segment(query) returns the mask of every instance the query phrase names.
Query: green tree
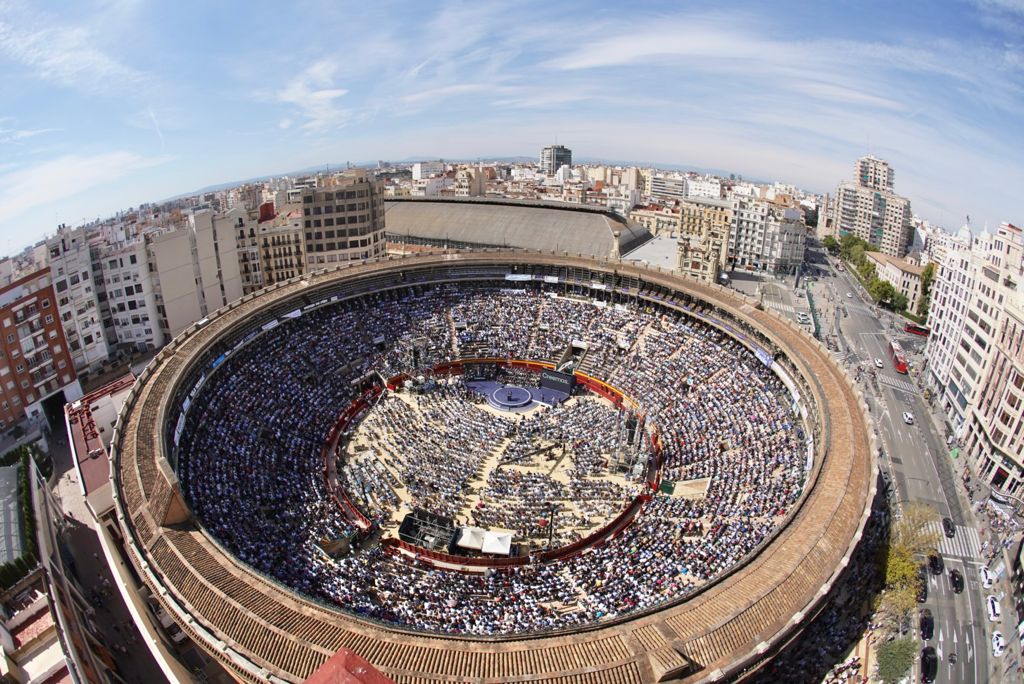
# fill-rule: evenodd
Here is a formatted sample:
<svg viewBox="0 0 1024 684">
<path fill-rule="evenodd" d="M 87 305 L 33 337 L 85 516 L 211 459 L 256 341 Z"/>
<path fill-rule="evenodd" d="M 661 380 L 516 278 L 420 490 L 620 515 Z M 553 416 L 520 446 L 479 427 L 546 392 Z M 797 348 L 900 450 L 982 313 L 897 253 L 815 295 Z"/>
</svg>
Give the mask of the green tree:
<svg viewBox="0 0 1024 684">
<path fill-rule="evenodd" d="M 890 300 L 895 293 L 895 289 L 889 282 L 875 278 L 869 284 L 867 289 L 869 294 L 876 303 Z"/>
<path fill-rule="evenodd" d="M 906 638 L 884 643 L 878 650 L 878 675 L 885 684 L 894 684 L 902 679 L 911 667 L 916 653 L 916 645 L 913 639 Z"/>
<path fill-rule="evenodd" d="M 910 586 L 915 588 L 918 581 L 918 569 L 919 565 L 907 548 L 900 546 L 891 546 L 885 558 L 885 583 L 887 587 L 897 588 Z"/>
<path fill-rule="evenodd" d="M 900 517 L 893 525 L 892 542 L 895 546 L 904 548 L 913 557 L 923 556 L 936 550 L 940 538 L 939 533 L 933 528 L 933 523 L 939 520 L 939 515 L 934 508 L 926 504 L 915 502 L 905 505 Z"/>
<path fill-rule="evenodd" d="M 902 292 L 894 291 L 894 293 L 890 300 L 890 306 L 895 311 L 905 311 L 908 305 L 908 298 Z"/>
<path fill-rule="evenodd" d="M 835 254 L 839 249 L 839 243 L 833 236 L 829 235 L 822 239 L 822 244 L 825 249 L 831 254 Z"/>
<path fill-rule="evenodd" d="M 935 269 L 935 264 L 931 262 L 924 267 L 921 277 L 921 296 L 919 300 L 916 313 L 923 318 L 927 319 L 930 302 L 931 287 L 934 279 Z"/>
</svg>

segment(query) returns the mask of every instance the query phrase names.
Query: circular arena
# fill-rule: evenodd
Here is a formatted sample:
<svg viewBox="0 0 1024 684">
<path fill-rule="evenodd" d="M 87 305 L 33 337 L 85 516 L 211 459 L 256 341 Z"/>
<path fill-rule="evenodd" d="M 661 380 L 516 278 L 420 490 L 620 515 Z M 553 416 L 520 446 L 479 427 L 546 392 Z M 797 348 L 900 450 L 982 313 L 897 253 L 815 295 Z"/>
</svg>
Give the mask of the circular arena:
<svg viewBox="0 0 1024 684">
<path fill-rule="evenodd" d="M 139 378 L 119 418 L 112 443 L 115 501 L 132 564 L 182 629 L 243 681 L 302 681 L 339 650 L 353 650 L 395 681 L 567 681 L 582 682 L 714 681 L 756 671 L 817 610 L 861 535 L 874 493 L 875 467 L 868 419 L 857 391 L 814 338 L 734 292 L 635 265 L 563 255 L 494 250 L 387 259 L 308 275 L 245 298 L 201 322 L 162 351 Z"/>
</svg>

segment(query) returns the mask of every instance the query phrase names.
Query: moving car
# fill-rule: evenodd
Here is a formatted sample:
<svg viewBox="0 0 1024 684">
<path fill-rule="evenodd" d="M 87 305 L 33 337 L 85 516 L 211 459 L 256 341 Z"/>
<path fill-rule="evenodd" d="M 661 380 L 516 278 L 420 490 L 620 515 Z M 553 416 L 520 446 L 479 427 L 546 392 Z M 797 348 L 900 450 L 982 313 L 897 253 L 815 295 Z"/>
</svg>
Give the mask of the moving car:
<svg viewBox="0 0 1024 684">
<path fill-rule="evenodd" d="M 908 425 L 914 425 L 914 418 L 912 413 L 904 411 L 902 415 L 903 421 Z"/>
<path fill-rule="evenodd" d="M 927 641 L 932 638 L 934 631 L 934 619 L 932 613 L 929 609 L 925 608 L 922 612 L 919 623 L 920 632 L 922 640 Z"/>
<path fill-rule="evenodd" d="M 930 683 L 934 681 L 937 674 L 938 666 L 938 659 L 936 651 L 934 647 L 928 646 L 921 650 L 921 662 L 920 660 L 922 682 Z"/>
<path fill-rule="evenodd" d="M 944 533 L 947 538 L 953 538 L 955 535 L 955 526 L 953 522 L 950 518 L 947 517 L 942 519 L 942 525 Z"/>
<path fill-rule="evenodd" d="M 928 563 L 932 574 L 937 575 L 941 574 L 944 570 L 944 563 L 940 555 L 936 554 L 928 556 Z"/>
<path fill-rule="evenodd" d="M 1001 619 L 1001 607 L 999 601 L 995 596 L 990 595 L 986 597 L 986 607 L 988 615 L 990 621 L 997 622 Z"/>
<path fill-rule="evenodd" d="M 1006 650 L 1006 643 L 1004 638 L 1000 631 L 995 631 L 992 636 L 992 648 L 994 657 L 1000 657 Z"/>
<path fill-rule="evenodd" d="M 994 575 L 988 570 L 988 568 L 984 566 L 980 568 L 979 572 L 982 584 L 984 588 L 990 588 L 993 586 L 995 579 Z"/>
<path fill-rule="evenodd" d="M 852 299 L 853 296 L 851 292 L 848 292 L 846 295 L 846 296 L 848 299 Z"/>
<path fill-rule="evenodd" d="M 884 367 L 884 362 L 879 358 L 875 358 L 874 361 L 875 366 L 879 369 L 883 369 Z"/>
<path fill-rule="evenodd" d="M 950 569 L 950 582 L 954 593 L 961 593 L 964 588 L 964 579 L 962 574 L 957 569 Z"/>
</svg>

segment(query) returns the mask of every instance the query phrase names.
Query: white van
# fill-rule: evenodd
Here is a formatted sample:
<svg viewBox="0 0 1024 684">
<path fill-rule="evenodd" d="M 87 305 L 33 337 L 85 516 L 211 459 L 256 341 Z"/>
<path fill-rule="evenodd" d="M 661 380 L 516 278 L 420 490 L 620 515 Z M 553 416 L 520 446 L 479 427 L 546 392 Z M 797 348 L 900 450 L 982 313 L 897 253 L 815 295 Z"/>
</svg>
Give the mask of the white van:
<svg viewBox="0 0 1024 684">
<path fill-rule="evenodd" d="M 989 620 L 993 622 L 998 622 L 1001 618 L 1001 608 L 998 599 L 994 596 L 991 595 L 986 598 L 986 604 Z"/>
</svg>

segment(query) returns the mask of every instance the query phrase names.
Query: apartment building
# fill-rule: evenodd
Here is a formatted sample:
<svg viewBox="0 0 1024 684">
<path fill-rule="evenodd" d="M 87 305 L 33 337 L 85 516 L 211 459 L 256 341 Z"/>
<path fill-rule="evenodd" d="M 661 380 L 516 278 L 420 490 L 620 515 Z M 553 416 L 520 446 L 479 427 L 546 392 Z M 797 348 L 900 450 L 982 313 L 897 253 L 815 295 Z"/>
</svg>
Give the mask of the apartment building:
<svg viewBox="0 0 1024 684">
<path fill-rule="evenodd" d="M 413 164 L 411 173 L 413 180 L 421 180 L 445 174 L 446 166 L 444 162 L 440 161 L 429 161 L 427 162 L 418 162 Z"/>
<path fill-rule="evenodd" d="M 483 196 L 485 193 L 485 188 L 484 175 L 481 169 L 475 169 L 467 167 L 462 167 L 455 173 L 454 182 L 454 195 L 457 197 L 472 197 Z"/>
<path fill-rule="evenodd" d="M 681 236 L 691 238 L 691 243 L 685 251 L 681 248 L 680 259 L 688 259 L 690 265 L 685 269 L 680 261 L 680 270 L 684 272 L 692 272 L 694 268 L 695 255 L 699 253 L 708 261 L 699 269 L 709 282 L 715 282 L 718 276 L 727 266 L 729 245 L 732 222 L 732 205 L 730 201 L 717 198 L 692 197 L 679 203 Z M 692 245 L 693 237 L 698 237 L 700 241 L 699 246 Z M 699 277 L 694 273 L 690 274 Z"/>
<path fill-rule="evenodd" d="M 257 227 L 257 236 L 259 243 L 259 261 L 265 286 L 292 278 L 305 272 L 305 262 L 303 256 L 303 223 L 301 205 L 296 205 L 289 207 L 285 207 L 281 213 L 268 221 L 261 221 Z"/>
<path fill-rule="evenodd" d="M 29 418 L 41 418 L 43 401 L 63 390 L 65 400 L 74 400 L 81 396 L 81 388 L 77 380 L 72 358 L 59 316 L 56 297 L 49 268 L 43 268 L 11 282 L 0 289 L 0 333 L 3 337 L 0 341 L 0 431 Z"/>
<path fill-rule="evenodd" d="M 60 318 L 76 372 L 81 373 L 96 369 L 109 359 L 110 351 L 104 329 L 98 294 L 103 290 L 102 285 L 97 286 L 93 265 L 93 259 L 85 229 L 81 227 L 72 229 L 62 225 L 55 236 L 47 240 L 46 247 L 49 266 L 56 296 Z"/>
<path fill-rule="evenodd" d="M 649 195 L 657 198 L 669 200 L 682 200 L 686 198 L 688 185 L 686 178 L 678 174 L 673 174 L 665 175 L 659 174 L 651 177 Z"/>
<path fill-rule="evenodd" d="M 983 268 L 979 290 L 995 292 L 997 296 L 980 299 L 975 305 L 983 314 L 986 307 L 996 305 L 1000 311 L 995 328 L 991 331 L 989 353 L 976 399 L 969 408 L 967 426 L 963 439 L 965 449 L 976 473 L 996 490 L 1019 498 L 1024 496 L 1024 371 L 1024 252 L 1021 229 L 1005 222 L 994 237 L 990 266 Z M 977 325 L 982 328 L 983 319 Z"/>
<path fill-rule="evenodd" d="M 909 200 L 892 192 L 893 171 L 886 162 L 870 157 L 863 157 L 856 163 L 854 182 L 842 182 L 837 187 L 834 210 L 832 217 L 838 236 L 853 234 L 874 246 L 883 253 L 896 258 L 901 258 L 906 255 L 912 245 L 914 234 L 910 204 Z"/>
<path fill-rule="evenodd" d="M 563 166 L 572 166 L 572 150 L 561 145 L 553 145 L 542 148 L 539 157 L 539 165 L 542 172 L 548 175 L 553 175 Z"/>
<path fill-rule="evenodd" d="M 729 257 L 734 266 L 750 270 L 762 270 L 762 255 L 764 251 L 768 204 L 752 197 L 739 195 L 733 195 L 731 203 L 732 222 L 729 241 Z"/>
<path fill-rule="evenodd" d="M 629 213 L 628 217 L 630 221 L 645 226 L 655 237 L 662 236 L 674 237 L 680 234 L 682 227 L 682 214 L 678 206 L 652 204 L 650 205 L 636 206 Z"/>
<path fill-rule="evenodd" d="M 865 255 L 875 267 L 877 277 L 892 284 L 896 290 L 904 295 L 908 301 L 907 310 L 916 311 L 921 295 L 922 278 L 923 268 L 905 259 L 898 259 L 876 252 L 866 252 Z"/>
<path fill-rule="evenodd" d="M 351 170 L 324 180 L 316 190 L 306 190 L 302 196 L 303 224 L 305 236 L 303 248 L 305 254 L 307 271 L 317 270 L 333 264 L 361 260 L 385 254 L 383 192 L 381 183 L 362 170 Z"/>
<path fill-rule="evenodd" d="M 856 160 L 854 168 L 854 178 L 861 187 L 877 190 L 893 191 L 895 175 L 893 170 L 887 161 L 869 155 Z"/>
<path fill-rule="evenodd" d="M 770 203 L 765 224 L 765 239 L 762 255 L 763 270 L 771 273 L 786 274 L 795 274 L 804 260 L 806 242 L 807 228 L 800 210 L 793 207 L 784 207 Z"/>
<path fill-rule="evenodd" d="M 999 329 L 1006 302 L 1013 289 L 1008 284 L 1016 282 L 1015 272 L 1019 271 L 1022 248 L 1020 230 L 1009 224 L 1004 224 L 995 235 L 984 234 L 975 239 L 969 250 L 955 250 L 949 253 L 935 275 L 928 321 L 932 330 L 926 349 L 928 384 L 960 437 L 968 427 L 969 412 L 987 372 L 995 331 Z"/>
<path fill-rule="evenodd" d="M 722 199 L 722 189 L 721 182 L 718 178 L 710 177 L 701 177 L 697 178 L 689 178 L 687 182 L 687 193 L 689 198 L 697 198 L 718 199 Z"/>
<path fill-rule="evenodd" d="M 734 195 L 731 201 L 731 227 L 729 241 L 729 257 L 734 266 L 750 270 L 760 270 L 768 272 L 793 274 L 803 261 L 806 243 L 806 225 L 799 209 L 761 200 L 751 195 Z"/>
<path fill-rule="evenodd" d="M 623 184 L 615 186 L 605 186 L 604 191 L 605 206 L 612 211 L 619 215 L 628 217 L 632 209 L 640 203 L 640 195 L 639 191 Z"/>
<path fill-rule="evenodd" d="M 131 353 L 159 349 L 166 341 L 165 332 L 160 324 L 161 316 L 159 308 L 157 287 L 148 257 L 145 236 L 139 235 L 125 241 L 104 246 L 98 249 L 96 256 L 101 272 L 106 314 L 110 323 L 106 328 L 112 349 Z"/>
<path fill-rule="evenodd" d="M 945 262 L 945 257 L 950 251 L 958 249 L 969 249 L 974 239 L 970 227 L 965 225 L 955 234 L 948 233 L 940 228 L 936 227 L 923 231 L 924 241 L 922 256 L 924 263 L 932 263 L 939 265 Z"/>
<path fill-rule="evenodd" d="M 242 297 L 243 287 L 236 235 L 240 220 L 244 228 L 244 212 L 230 212 L 220 215 L 204 209 L 190 214 L 186 223 L 167 230 L 154 231 L 146 235 L 146 256 L 153 274 L 161 330 L 167 341 L 210 313 Z"/>
</svg>

